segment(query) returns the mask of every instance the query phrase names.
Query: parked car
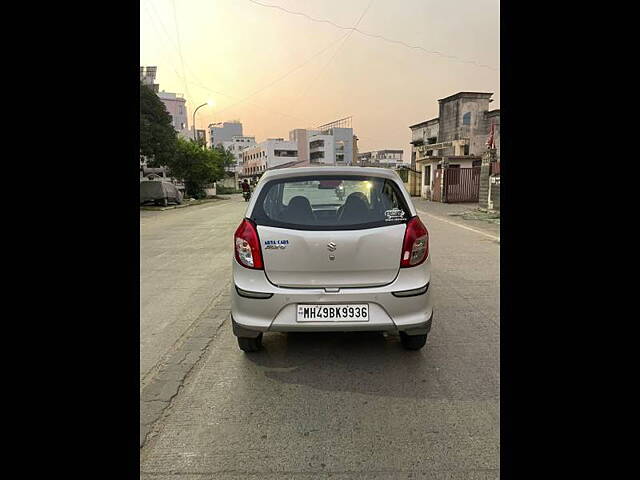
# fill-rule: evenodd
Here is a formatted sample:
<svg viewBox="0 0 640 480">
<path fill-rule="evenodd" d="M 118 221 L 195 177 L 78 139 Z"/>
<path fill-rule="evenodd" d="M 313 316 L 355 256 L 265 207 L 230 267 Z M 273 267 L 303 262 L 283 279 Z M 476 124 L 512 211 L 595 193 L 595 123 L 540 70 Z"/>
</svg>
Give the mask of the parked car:
<svg viewBox="0 0 640 480">
<path fill-rule="evenodd" d="M 248 353 L 261 349 L 264 332 L 383 331 L 398 333 L 404 348 L 415 350 L 424 347 L 432 324 L 433 309 L 430 291 L 430 262 L 428 233 L 398 175 L 390 169 L 324 166 L 280 169 L 266 172 L 251 198 L 245 216 L 234 235 L 233 281 L 231 291 L 231 313 L 232 327 L 240 348 Z M 333 189 L 326 189 L 327 181 L 340 181 L 349 193 L 344 200 L 337 199 Z"/>
<path fill-rule="evenodd" d="M 167 206 L 170 203 L 182 204 L 183 195 L 174 184 L 164 181 L 158 181 L 152 180 L 150 181 L 140 181 L 140 205 L 147 203 L 153 203 L 157 205 Z"/>
</svg>

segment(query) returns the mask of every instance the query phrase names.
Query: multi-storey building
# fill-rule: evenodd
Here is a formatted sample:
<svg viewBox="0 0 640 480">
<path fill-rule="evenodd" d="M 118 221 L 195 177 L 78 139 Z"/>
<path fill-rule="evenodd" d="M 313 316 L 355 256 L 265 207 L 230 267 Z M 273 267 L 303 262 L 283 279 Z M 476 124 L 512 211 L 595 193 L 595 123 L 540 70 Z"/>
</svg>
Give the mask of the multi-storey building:
<svg viewBox="0 0 640 480">
<path fill-rule="evenodd" d="M 243 160 L 242 153 L 245 149 L 256 145 L 255 137 L 251 136 L 233 136 L 231 140 L 223 141 L 222 146 L 224 149 L 232 153 L 235 159 L 235 165 L 227 169 L 232 172 L 241 172 L 242 170 Z"/>
<path fill-rule="evenodd" d="M 351 127 L 351 116 L 313 129 L 296 129 L 289 132 L 289 139 L 297 144 L 298 157 L 301 164 L 338 165 L 352 165 L 354 157 L 354 148 L 355 136 Z"/>
<path fill-rule="evenodd" d="M 411 165 L 422 173 L 422 195 L 428 197 L 433 188 L 436 172 L 445 162 L 451 167 L 469 167 L 480 166 L 482 154 L 487 151 L 486 141 L 493 125 L 496 150 L 499 159 L 499 141 L 500 109 L 489 110 L 492 93 L 476 92 L 460 92 L 439 100 L 439 117 L 410 126 L 412 133 Z"/>
<path fill-rule="evenodd" d="M 247 148 L 241 152 L 242 158 L 242 175 L 246 177 L 258 177 L 268 169 L 291 163 L 298 163 L 297 141 L 286 141 L 282 138 L 272 138 Z"/>
<path fill-rule="evenodd" d="M 385 149 L 387 150 L 382 150 L 358 153 L 358 165 L 363 166 L 381 167 L 390 168 L 396 168 L 403 163 L 403 150 L 395 150 Z"/>
<path fill-rule="evenodd" d="M 209 125 L 210 142 L 212 147 L 216 147 L 223 144 L 226 141 L 232 141 L 233 137 L 239 137 L 243 136 L 243 127 L 241 122 L 237 121 L 233 121 L 229 122 L 225 122 L 212 124 Z"/>
<path fill-rule="evenodd" d="M 140 82 L 152 89 L 163 103 L 172 120 L 172 124 L 177 133 L 184 138 L 193 138 L 193 131 L 189 130 L 186 104 L 186 100 L 182 94 L 162 91 L 159 91 L 159 84 L 155 83 L 157 71 L 157 67 L 153 66 L 147 67 L 140 67 Z"/>
<path fill-rule="evenodd" d="M 179 135 L 185 138 L 192 138 L 193 134 L 189 129 L 188 124 L 188 117 L 186 107 L 186 101 L 183 95 L 179 93 L 174 93 L 161 91 L 156 94 L 164 104 L 168 112 L 172 119 L 172 125 Z"/>
</svg>

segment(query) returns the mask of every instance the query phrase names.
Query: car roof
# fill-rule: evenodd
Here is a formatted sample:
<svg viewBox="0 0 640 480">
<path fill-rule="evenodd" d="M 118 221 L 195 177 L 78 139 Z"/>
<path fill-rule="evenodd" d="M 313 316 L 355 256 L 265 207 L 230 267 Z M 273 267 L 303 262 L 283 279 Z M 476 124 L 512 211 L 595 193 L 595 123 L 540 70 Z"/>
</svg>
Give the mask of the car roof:
<svg viewBox="0 0 640 480">
<path fill-rule="evenodd" d="M 342 175 L 369 176 L 393 179 L 396 181 L 400 180 L 399 175 L 393 170 L 384 168 L 349 166 L 313 166 L 309 167 L 297 167 L 285 168 L 273 170 L 269 170 L 264 173 L 261 180 L 265 181 L 280 178 L 286 178 L 313 175 Z"/>
</svg>

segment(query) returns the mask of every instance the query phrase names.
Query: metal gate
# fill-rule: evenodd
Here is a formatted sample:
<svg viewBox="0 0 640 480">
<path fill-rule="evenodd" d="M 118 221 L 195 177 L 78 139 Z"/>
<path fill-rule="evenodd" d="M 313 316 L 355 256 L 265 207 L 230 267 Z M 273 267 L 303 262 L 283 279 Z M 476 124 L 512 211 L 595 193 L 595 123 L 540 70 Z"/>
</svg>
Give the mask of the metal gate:
<svg viewBox="0 0 640 480">
<path fill-rule="evenodd" d="M 470 168 L 448 168 L 444 169 L 444 197 L 441 201 L 448 203 L 473 202 L 478 202 L 479 198 L 480 172 L 482 167 L 472 167 Z"/>
</svg>

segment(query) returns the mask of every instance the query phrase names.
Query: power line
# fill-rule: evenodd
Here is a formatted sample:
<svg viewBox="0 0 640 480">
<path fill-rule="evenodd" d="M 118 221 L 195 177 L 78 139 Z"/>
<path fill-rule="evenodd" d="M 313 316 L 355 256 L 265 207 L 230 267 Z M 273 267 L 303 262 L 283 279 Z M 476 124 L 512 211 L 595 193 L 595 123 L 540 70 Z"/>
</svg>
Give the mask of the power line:
<svg viewBox="0 0 640 480">
<path fill-rule="evenodd" d="M 315 60 L 326 51 L 340 41 L 340 39 L 332 42 L 328 45 L 318 52 L 311 56 L 304 62 L 295 67 L 276 79 L 272 82 L 257 90 L 247 96 L 238 102 L 222 109 L 218 113 L 224 111 L 240 104 L 252 97 L 276 84 L 277 83 L 283 80 L 291 74 L 305 66 L 312 61 Z"/>
<path fill-rule="evenodd" d="M 327 46 L 304 62 L 261 89 L 241 99 L 235 104 L 220 110 L 216 113 L 218 114 L 242 103 L 246 102 L 253 106 L 264 110 L 268 112 L 276 114 L 303 122 L 307 128 L 313 129 L 317 122 L 312 122 L 306 119 L 293 115 L 275 110 L 253 102 L 247 102 L 250 97 L 268 88 L 311 61 L 342 40 L 344 44 L 345 39 L 342 37 Z M 173 40 L 161 20 L 151 1 L 147 1 L 146 3 L 151 9 L 145 7 L 145 11 L 159 40 L 166 46 L 166 41 L 171 42 L 169 46 L 178 51 L 178 47 Z M 232 99 L 238 99 L 239 97 L 227 94 L 227 93 L 211 89 L 198 80 L 198 78 L 185 61 L 186 68 L 190 70 L 195 81 L 190 81 L 180 74 L 177 68 L 169 56 L 162 55 L 171 67 L 177 77 L 185 83 L 185 89 L 187 84 L 191 84 L 209 92 Z M 359 139 L 374 141 L 372 138 L 360 135 L 357 135 Z M 157 28 L 156 19 L 162 30 L 162 32 Z M 359 20 L 361 20 L 369 7 L 367 8 Z M 160 33 L 164 33 L 165 39 Z"/>
<path fill-rule="evenodd" d="M 198 82 L 190 81 L 186 80 L 178 71 L 178 70 L 168 56 L 166 58 L 163 54 L 163 57 L 171 67 L 178 78 L 184 82 L 198 87 L 209 92 L 232 99 L 238 99 L 239 97 L 230 95 L 224 92 L 214 90 Z M 271 109 L 255 103 L 249 102 L 253 106 L 260 108 L 269 112 L 288 117 L 296 120 L 305 122 L 309 125 L 313 124 L 306 119 L 305 119 Z M 148 17 L 151 21 L 155 31 L 162 43 L 165 44 L 165 39 L 161 36 L 151 12 L 147 9 L 146 12 Z M 164 32 L 167 36 L 168 39 L 171 39 L 167 32 L 163 27 Z M 243 98 L 237 103 L 241 103 L 247 100 L 247 98 Z M 231 107 L 226 107 L 224 110 Z M 171 45 L 175 48 L 175 45 Z M 218 113 L 222 111 L 221 109 Z"/>
<path fill-rule="evenodd" d="M 157 18 L 157 20 L 161 27 L 166 37 L 169 41 L 178 54 L 181 55 L 180 48 L 171 36 L 168 31 L 161 19 L 160 15 L 154 7 L 154 3 L 150 0 L 148 0 L 146 3 L 150 6 L 154 14 Z M 203 83 L 198 77 L 195 72 L 190 66 L 188 62 L 181 57 L 183 63 L 186 68 L 190 72 L 190 76 L 200 83 Z M 182 78 L 179 74 L 178 77 Z"/>
<path fill-rule="evenodd" d="M 462 63 L 474 64 L 479 67 L 486 68 L 495 71 L 499 70 L 489 65 L 479 63 L 473 60 L 464 60 L 455 55 L 451 55 L 436 51 L 431 51 L 419 45 L 412 45 L 400 40 L 392 39 L 384 36 L 363 31 L 355 27 L 347 27 L 326 19 L 321 19 L 315 18 L 305 13 L 301 12 L 292 11 L 277 5 L 262 3 L 256 0 L 247 0 L 250 2 L 263 7 L 274 8 L 293 15 L 302 16 L 312 21 L 319 23 L 326 23 L 340 29 L 355 31 L 365 36 L 382 40 L 391 43 L 399 44 L 408 48 L 419 50 L 431 55 L 438 55 L 447 58 L 454 59 Z"/>
<path fill-rule="evenodd" d="M 310 82 L 302 95 L 297 99 L 293 102 L 297 105 L 307 94 L 313 85 L 324 73 L 326 68 L 333 60 L 349 38 L 353 33 L 354 30 L 351 30 L 343 36 L 342 43 L 338 47 L 332 56 L 324 66 L 320 70 L 317 76 Z M 366 14 L 373 3 L 374 0 L 370 0 L 367 6 L 361 14 L 354 26 L 354 28 L 358 26 Z"/>
<path fill-rule="evenodd" d="M 189 94 L 186 77 L 183 54 L 182 53 L 180 37 L 179 31 L 176 11 L 175 0 L 172 0 L 172 7 L 173 14 L 176 33 L 177 42 L 178 46 L 178 51 L 181 62 L 184 82 L 185 86 L 185 92 L 189 98 L 191 97 L 190 92 Z M 195 126 L 192 127 L 195 129 Z"/>
<path fill-rule="evenodd" d="M 250 98 L 267 89 L 279 82 L 283 80 L 291 74 L 310 63 L 340 41 L 342 39 L 337 39 L 310 57 L 301 64 L 286 72 L 272 82 L 261 88 L 242 98 L 234 104 L 217 111 L 217 115 L 240 104 L 245 102 Z M 240 97 L 230 96 L 222 92 L 216 91 L 206 87 L 186 61 L 182 64 L 190 71 L 192 77 L 197 81 L 195 82 L 186 81 L 185 77 L 177 72 L 176 67 L 173 68 L 179 78 L 184 79 L 186 89 L 186 84 L 194 85 L 215 94 L 222 95 L 228 98 L 237 99 Z M 171 46 L 175 49 L 182 58 L 179 47 L 168 32 L 163 23 L 151 0 L 148 0 L 148 3 L 156 17 L 167 39 L 171 42 Z M 300 120 L 301 118 L 275 111 L 275 113 Z M 253 105 L 268 110 L 265 106 L 249 102 Z M 155 23 L 151 17 L 150 12 L 148 12 L 149 16 L 152 20 L 155 28 Z"/>
<path fill-rule="evenodd" d="M 157 38 L 161 41 L 163 46 L 167 47 L 166 40 L 161 36 L 160 31 L 157 27 L 156 22 L 153 17 L 148 7 L 148 2 L 145 5 L 145 12 L 150 21 L 155 33 L 156 33 Z M 162 52 L 161 56 L 174 71 L 178 78 L 182 78 L 177 68 L 174 64 L 170 57 L 163 52 L 167 52 L 171 49 L 165 48 Z"/>
</svg>

